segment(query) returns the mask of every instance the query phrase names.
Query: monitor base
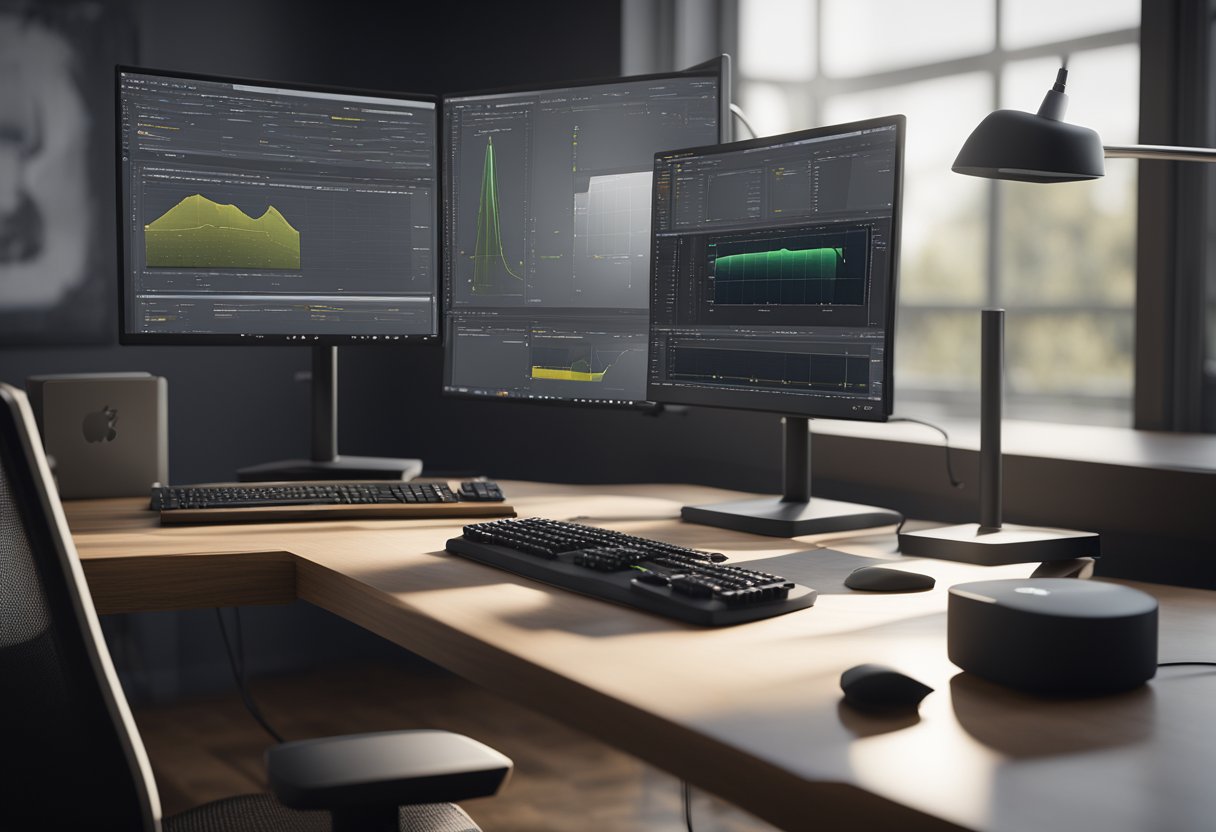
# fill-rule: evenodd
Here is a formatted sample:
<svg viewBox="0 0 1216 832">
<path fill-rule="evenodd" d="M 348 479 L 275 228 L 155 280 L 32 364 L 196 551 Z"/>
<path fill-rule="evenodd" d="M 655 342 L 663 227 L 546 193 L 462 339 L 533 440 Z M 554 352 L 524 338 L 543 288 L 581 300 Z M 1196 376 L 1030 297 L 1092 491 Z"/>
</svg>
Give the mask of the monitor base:
<svg viewBox="0 0 1216 832">
<path fill-rule="evenodd" d="M 998 529 L 981 531 L 980 524 L 964 524 L 902 533 L 898 535 L 900 552 L 904 555 L 948 560 L 983 565 L 997 565 L 1064 560 L 1098 556 L 1100 552 L 1099 535 L 1095 533 L 1052 528 L 1045 528 L 1005 524 Z"/>
<path fill-rule="evenodd" d="M 902 516 L 897 512 L 881 508 L 820 498 L 801 501 L 772 497 L 702 506 L 685 506 L 680 514 L 684 521 L 751 533 L 777 537 L 791 537 L 865 529 L 901 523 Z"/>
<path fill-rule="evenodd" d="M 246 467 L 238 470 L 238 480 L 242 482 L 368 480 L 382 480 L 407 481 L 419 476 L 422 470 L 422 461 L 417 459 L 371 457 L 340 455 L 331 460 L 320 461 L 301 459 L 279 461 Z"/>
</svg>

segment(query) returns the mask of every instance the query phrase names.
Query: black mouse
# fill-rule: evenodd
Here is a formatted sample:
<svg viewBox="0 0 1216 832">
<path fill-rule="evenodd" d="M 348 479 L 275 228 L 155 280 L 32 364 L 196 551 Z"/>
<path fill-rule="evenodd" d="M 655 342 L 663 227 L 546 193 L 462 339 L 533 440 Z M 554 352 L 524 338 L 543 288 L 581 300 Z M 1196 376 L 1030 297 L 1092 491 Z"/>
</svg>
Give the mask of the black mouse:
<svg viewBox="0 0 1216 832">
<path fill-rule="evenodd" d="M 851 589 L 878 592 L 909 592 L 929 590 L 935 586 L 935 579 L 929 575 L 881 566 L 864 566 L 853 571 L 844 580 L 845 586 Z"/>
<path fill-rule="evenodd" d="M 851 668 L 842 674 L 840 684 L 847 703 L 859 709 L 873 711 L 914 709 L 926 695 L 932 692 L 932 688 L 887 666 L 875 664 L 863 664 Z"/>
</svg>

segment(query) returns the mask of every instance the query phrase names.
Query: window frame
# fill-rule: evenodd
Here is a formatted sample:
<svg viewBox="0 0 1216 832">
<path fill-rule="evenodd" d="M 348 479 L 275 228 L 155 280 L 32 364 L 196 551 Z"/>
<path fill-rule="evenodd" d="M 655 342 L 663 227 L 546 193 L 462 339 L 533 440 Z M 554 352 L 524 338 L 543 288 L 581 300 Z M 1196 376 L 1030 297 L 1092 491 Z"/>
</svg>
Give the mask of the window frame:
<svg viewBox="0 0 1216 832">
<path fill-rule="evenodd" d="M 1216 171 L 1195 175 L 1192 164 L 1141 161 L 1137 163 L 1136 290 L 1132 308 L 1134 332 L 1131 424 L 1135 429 L 1216 433 L 1216 371 L 1206 370 L 1206 309 L 1216 301 L 1206 295 L 1207 253 L 1208 180 Z M 991 72 L 995 102 L 1001 97 L 1000 63 L 1059 55 L 1066 44 L 1071 52 L 1140 42 L 1139 141 L 1144 144 L 1212 146 L 1216 141 L 1212 40 L 1216 38 L 1216 0 L 1141 0 L 1141 27 L 1007 50 L 1000 45 L 1000 0 L 995 0 L 997 36 L 993 51 L 985 54 L 850 79 L 825 79 L 821 73 L 822 51 L 816 50 L 816 77 L 809 83 L 816 96 L 846 93 L 971 71 Z M 738 54 L 739 0 L 622 0 L 623 69 L 627 72 L 660 71 L 722 52 Z M 994 240 L 988 245 L 988 290 L 991 297 L 999 250 Z M 999 219 L 995 182 L 988 193 L 995 228 Z M 763 81 L 805 88 L 806 82 Z M 821 30 L 822 10 L 818 10 L 817 28 Z"/>
<path fill-rule="evenodd" d="M 1206 214 L 1210 209 L 1205 192 L 1210 169 L 1197 176 L 1191 163 L 1139 162 L 1134 425 L 1138 429 L 1216 433 L 1216 380 L 1205 372 L 1205 323 L 1207 262 L 1205 236 Z M 1210 142 L 1208 123 L 1212 108 L 1209 76 L 1213 6 L 1208 0 L 1142 1 L 1140 143 L 1147 144 L 1207 146 Z"/>
</svg>

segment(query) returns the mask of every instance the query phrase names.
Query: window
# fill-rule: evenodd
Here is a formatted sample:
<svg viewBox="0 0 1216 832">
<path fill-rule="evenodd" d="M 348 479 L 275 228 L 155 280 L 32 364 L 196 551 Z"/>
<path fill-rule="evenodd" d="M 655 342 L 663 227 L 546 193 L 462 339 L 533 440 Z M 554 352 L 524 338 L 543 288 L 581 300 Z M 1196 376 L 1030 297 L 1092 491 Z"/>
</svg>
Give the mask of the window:
<svg viewBox="0 0 1216 832">
<path fill-rule="evenodd" d="M 1104 179 L 1088 183 L 1041 185 L 990 181 L 952 174 L 949 167 L 967 135 L 986 113 L 999 107 L 1035 111 L 1062 62 L 1069 66 L 1070 121 L 1096 129 L 1106 144 L 1129 144 L 1138 141 L 1140 3 L 1136 0 L 1093 0 L 1063 4 L 1041 0 L 737 0 L 736 97 L 752 125 L 764 135 L 902 111 L 908 118 L 900 308 L 895 368 L 897 412 L 927 415 L 973 415 L 978 406 L 979 307 L 995 305 L 1006 307 L 1008 413 L 1017 418 L 1131 425 L 1134 368 L 1137 163 L 1111 161 Z"/>
<path fill-rule="evenodd" d="M 1216 433 L 1216 210 L 1211 206 L 1216 206 L 1216 170 L 1209 166 L 1205 172 L 1205 195 L 1207 207 L 1202 261 L 1207 266 L 1205 284 L 1203 290 L 1206 296 L 1204 320 L 1205 338 L 1202 378 L 1202 430 Z M 1216 146 L 1216 45 L 1216 0 L 1209 0 L 1207 10 L 1206 41 L 1208 45 L 1208 63 L 1206 76 L 1209 80 L 1209 87 L 1205 92 L 1207 99 L 1207 117 L 1203 126 L 1207 147 Z"/>
</svg>

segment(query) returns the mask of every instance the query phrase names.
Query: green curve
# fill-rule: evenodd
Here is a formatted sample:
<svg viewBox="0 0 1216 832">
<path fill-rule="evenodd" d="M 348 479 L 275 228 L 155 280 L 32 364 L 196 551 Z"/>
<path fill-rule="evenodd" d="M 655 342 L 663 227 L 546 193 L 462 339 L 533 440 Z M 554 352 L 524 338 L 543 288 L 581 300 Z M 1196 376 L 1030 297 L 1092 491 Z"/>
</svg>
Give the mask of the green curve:
<svg viewBox="0 0 1216 832">
<path fill-rule="evenodd" d="M 496 270 L 499 266 L 512 278 L 523 280 L 513 272 L 506 260 L 501 234 L 499 214 L 499 199 L 494 152 L 490 135 L 486 148 L 477 223 L 477 237 L 473 256 L 474 270 L 472 290 L 476 292 L 494 292 L 498 285 Z"/>
</svg>

